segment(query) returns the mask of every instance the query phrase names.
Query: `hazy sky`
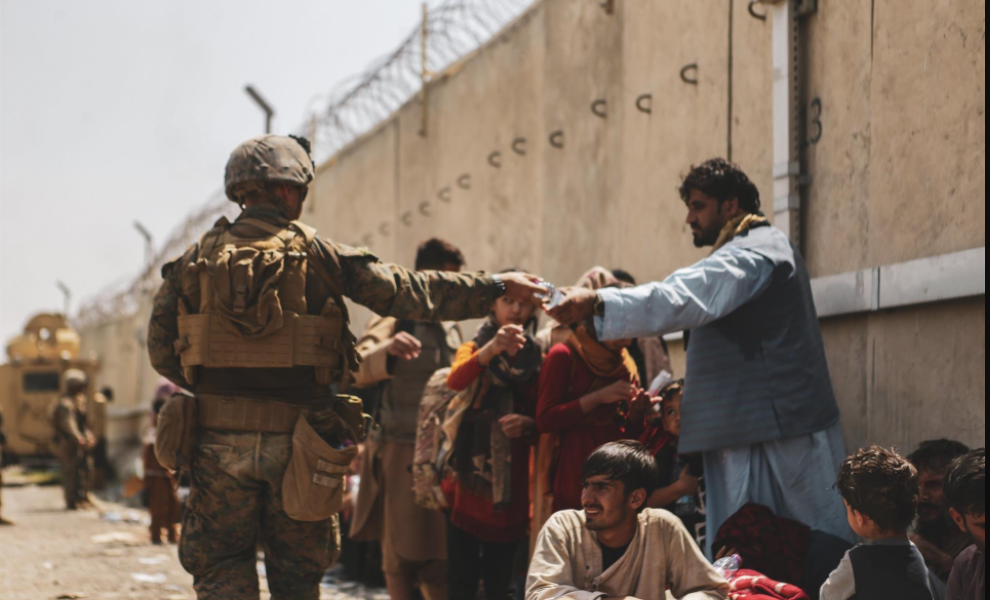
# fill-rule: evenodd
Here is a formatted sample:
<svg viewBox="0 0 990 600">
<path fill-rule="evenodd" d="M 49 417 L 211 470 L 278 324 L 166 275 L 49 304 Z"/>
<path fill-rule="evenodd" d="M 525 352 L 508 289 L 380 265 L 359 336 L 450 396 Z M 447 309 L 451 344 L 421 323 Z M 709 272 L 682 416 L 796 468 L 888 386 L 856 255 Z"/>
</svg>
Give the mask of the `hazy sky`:
<svg viewBox="0 0 990 600">
<path fill-rule="evenodd" d="M 276 132 L 287 133 L 303 122 L 309 101 L 396 47 L 420 19 L 420 0 L 65 0 L 0 0 L 0 341 L 18 333 L 29 315 L 40 310 L 61 310 L 63 299 L 54 282 L 61 279 L 74 291 L 74 306 L 110 283 L 135 276 L 143 261 L 143 240 L 133 228 L 134 220 L 144 223 L 161 243 L 188 212 L 222 187 L 223 169 L 230 151 L 242 140 L 262 132 L 263 116 L 242 89 L 253 82 L 277 109 Z"/>
</svg>

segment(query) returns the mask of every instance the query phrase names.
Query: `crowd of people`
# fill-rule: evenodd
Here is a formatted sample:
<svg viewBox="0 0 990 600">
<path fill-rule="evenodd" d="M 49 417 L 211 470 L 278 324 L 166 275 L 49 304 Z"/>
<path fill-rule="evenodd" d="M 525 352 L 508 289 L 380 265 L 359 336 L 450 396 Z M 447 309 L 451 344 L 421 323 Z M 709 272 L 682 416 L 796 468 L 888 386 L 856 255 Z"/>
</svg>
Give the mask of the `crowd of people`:
<svg viewBox="0 0 990 600">
<path fill-rule="evenodd" d="M 358 345 L 363 361 L 355 384 L 381 427 L 366 446 L 353 505 L 352 540 L 381 541 L 382 565 L 391 597 L 472 600 L 477 597 L 542 599 L 619 597 L 654 598 L 669 588 L 677 598 L 717 598 L 731 590 L 710 563 L 721 558 L 739 558 L 751 586 L 761 576 L 795 594 L 763 593 L 768 598 L 958 598 L 982 556 L 982 497 L 951 500 L 942 492 L 950 467 L 975 469 L 973 456 L 960 442 L 926 441 L 908 459 L 875 447 L 847 458 L 806 269 L 794 247 L 761 216 L 758 190 L 736 166 L 717 159 L 692 170 L 681 189 L 697 247 L 714 246 L 712 256 L 660 283 L 640 286 L 626 270 L 595 267 L 581 278 L 541 329 L 537 308 L 513 298 L 500 297 L 471 341 L 462 343 L 459 326 L 375 318 Z M 420 403 L 430 377 L 444 368 L 451 399 L 443 423 L 449 453 L 439 452 L 445 509 L 416 504 L 412 468 Z M 451 244 L 435 238 L 419 247 L 416 269 L 459 272 L 465 256 Z M 688 366 L 684 379 L 675 379 L 663 335 L 687 330 Z M 615 519 L 628 535 L 614 535 Z M 978 548 L 955 563 L 975 541 Z"/>
<path fill-rule="evenodd" d="M 461 273 L 466 261 L 457 247 L 436 238 L 420 246 L 414 270 L 382 262 L 369 251 L 334 244 L 298 220 L 315 174 L 308 140 L 269 135 L 246 141 L 232 153 L 224 179 L 228 198 L 243 209 L 236 221 L 221 220 L 177 261 L 166 265 L 149 324 L 148 349 L 155 370 L 192 394 L 174 394 L 161 412 L 155 454 L 167 469 L 187 471 L 192 488 L 184 510 L 179 554 L 201 600 L 258 598 L 257 551 L 264 550 L 269 589 L 276 600 L 316 600 L 324 573 L 342 552 L 346 573 L 383 578 L 392 599 L 524 600 L 683 599 L 983 598 L 985 453 L 947 442 L 925 443 L 913 457 L 918 467 L 890 451 L 871 447 L 848 458 L 807 269 L 794 244 L 762 215 L 759 190 L 738 166 L 717 158 L 691 169 L 679 187 L 696 247 L 712 247 L 711 255 L 661 281 L 640 285 L 625 271 L 594 267 L 573 287 L 561 290 L 515 267 L 497 274 Z M 682 380 L 673 373 L 663 337 L 684 331 L 688 364 Z M 377 314 L 360 339 L 350 333 L 347 298 Z M 487 319 L 469 339 L 456 322 Z M 340 549 L 339 511 L 348 540 Z M 922 523 L 908 533 L 920 504 Z M 541 308 L 551 320 L 540 328 Z"/>
</svg>

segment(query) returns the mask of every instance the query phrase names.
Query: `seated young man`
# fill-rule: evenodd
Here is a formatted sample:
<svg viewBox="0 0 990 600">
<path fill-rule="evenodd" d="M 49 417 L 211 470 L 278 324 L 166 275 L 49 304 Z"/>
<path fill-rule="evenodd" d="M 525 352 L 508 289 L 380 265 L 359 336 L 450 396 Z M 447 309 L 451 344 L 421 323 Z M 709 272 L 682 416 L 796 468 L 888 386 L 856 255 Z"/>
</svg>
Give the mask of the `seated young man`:
<svg viewBox="0 0 990 600">
<path fill-rule="evenodd" d="M 959 530 L 953 522 L 944 498 L 943 485 L 950 464 L 971 450 L 960 442 L 941 439 L 922 442 L 916 450 L 906 458 L 918 470 L 920 489 L 918 520 L 911 539 L 922 553 L 929 568 L 943 583 L 947 581 L 955 560 L 971 543 L 969 536 Z"/>
<path fill-rule="evenodd" d="M 625 440 L 604 445 L 591 455 L 584 467 L 583 511 L 565 511 L 555 514 L 547 523 L 539 537 L 530 569 L 527 590 L 527 600 L 664 600 L 668 587 L 676 599 L 684 600 L 725 600 L 729 585 L 706 560 L 681 522 L 669 512 L 644 508 L 648 497 L 657 489 L 659 468 L 650 452 L 639 442 Z"/>
<path fill-rule="evenodd" d="M 969 535 L 974 543 L 972 547 L 961 553 L 955 562 L 948 585 L 946 600 L 984 600 L 985 593 L 985 449 L 980 449 L 972 452 L 954 462 L 946 478 L 945 493 L 952 517 L 960 529 Z"/>
</svg>

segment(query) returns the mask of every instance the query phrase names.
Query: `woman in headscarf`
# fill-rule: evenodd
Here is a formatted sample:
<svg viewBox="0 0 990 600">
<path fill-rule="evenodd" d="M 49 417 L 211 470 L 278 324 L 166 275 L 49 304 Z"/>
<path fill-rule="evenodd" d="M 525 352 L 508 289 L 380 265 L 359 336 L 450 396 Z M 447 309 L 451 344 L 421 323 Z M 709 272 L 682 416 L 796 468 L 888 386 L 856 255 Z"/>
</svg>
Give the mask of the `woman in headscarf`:
<svg viewBox="0 0 990 600">
<path fill-rule="evenodd" d="M 537 524 L 541 525 L 550 516 L 546 512 L 547 491 L 552 490 L 552 512 L 581 508 L 583 466 L 588 457 L 602 445 L 622 439 L 637 439 L 643 431 L 645 408 L 649 401 L 648 397 L 641 389 L 637 368 L 628 351 L 633 340 L 623 340 L 601 343 L 594 337 L 592 324 L 586 322 L 577 326 L 567 341 L 552 348 L 545 361 L 540 381 L 537 414 L 537 425 L 541 435 L 538 475 L 543 499 L 538 498 Z"/>
<path fill-rule="evenodd" d="M 470 403 L 464 412 L 454 444 L 452 462 L 456 477 L 445 486 L 453 497 L 448 530 L 449 596 L 452 600 L 475 599 L 479 585 L 483 580 L 486 598 L 506 598 L 512 585 L 514 560 L 530 526 L 529 484 L 530 450 L 536 439 L 535 407 L 542 353 L 532 336 L 536 324 L 535 307 L 503 296 L 495 301 L 489 321 L 480 328 L 474 340 L 465 344 L 459 349 L 447 383 L 451 390 L 461 392 L 461 399 Z"/>
</svg>

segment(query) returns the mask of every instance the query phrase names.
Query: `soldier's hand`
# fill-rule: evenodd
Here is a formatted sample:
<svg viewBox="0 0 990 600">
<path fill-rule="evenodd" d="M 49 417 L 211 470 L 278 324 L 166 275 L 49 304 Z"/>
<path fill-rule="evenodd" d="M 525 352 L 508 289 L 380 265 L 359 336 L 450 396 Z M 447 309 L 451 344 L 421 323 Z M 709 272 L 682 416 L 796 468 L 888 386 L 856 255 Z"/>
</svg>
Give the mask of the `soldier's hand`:
<svg viewBox="0 0 990 600">
<path fill-rule="evenodd" d="M 538 307 L 542 306 L 543 302 L 538 296 L 546 293 L 546 289 L 542 286 L 538 284 L 539 278 L 532 275 L 519 273 L 507 273 L 500 276 L 506 287 L 506 295 L 519 301 L 528 303 Z"/>
<path fill-rule="evenodd" d="M 550 316 L 558 322 L 564 325 L 572 325 L 582 321 L 593 315 L 595 304 L 597 300 L 597 292 L 583 288 L 565 288 L 561 290 L 567 296 L 557 307 L 547 311 Z"/>
<path fill-rule="evenodd" d="M 422 350 L 422 345 L 418 339 L 406 332 L 400 332 L 391 340 L 388 350 L 388 354 L 405 361 L 414 360 L 419 357 Z"/>
</svg>

